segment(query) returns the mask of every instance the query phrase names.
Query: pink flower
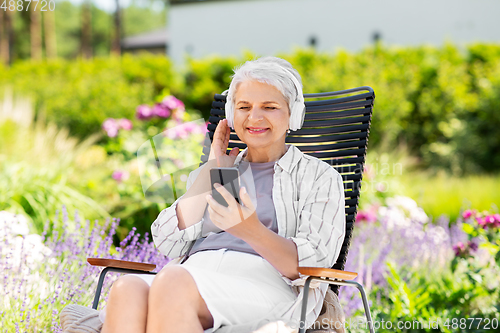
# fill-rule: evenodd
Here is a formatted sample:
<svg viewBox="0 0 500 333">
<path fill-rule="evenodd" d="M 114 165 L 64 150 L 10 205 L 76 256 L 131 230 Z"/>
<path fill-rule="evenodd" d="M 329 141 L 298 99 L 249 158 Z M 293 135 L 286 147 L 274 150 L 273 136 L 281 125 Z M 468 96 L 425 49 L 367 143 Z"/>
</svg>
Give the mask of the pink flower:
<svg viewBox="0 0 500 333">
<path fill-rule="evenodd" d="M 167 131 L 167 136 L 171 139 L 184 139 L 188 137 L 190 133 L 187 131 L 186 126 L 177 126 L 168 130 Z"/>
<path fill-rule="evenodd" d="M 153 109 L 147 105 L 139 105 L 136 109 L 136 117 L 141 120 L 147 120 L 153 117 L 154 115 Z"/>
<path fill-rule="evenodd" d="M 482 226 L 484 229 L 486 226 L 486 222 L 485 218 L 480 217 L 476 217 L 476 220 L 479 226 Z"/>
<path fill-rule="evenodd" d="M 156 103 L 154 107 L 153 108 L 153 114 L 161 118 L 167 118 L 169 117 L 171 113 L 169 108 L 162 103 Z"/>
<path fill-rule="evenodd" d="M 185 110 L 183 109 L 185 108 L 184 103 L 175 97 L 171 95 L 168 95 L 170 96 L 166 96 L 162 101 L 161 104 L 170 110 L 181 109 Z"/>
<path fill-rule="evenodd" d="M 376 174 L 376 170 L 370 165 L 369 164 L 365 164 L 363 172 L 363 177 L 366 177 L 367 180 L 371 180 L 375 178 Z"/>
<path fill-rule="evenodd" d="M 120 183 L 121 182 L 126 180 L 129 178 L 129 174 L 127 171 L 119 170 L 115 170 L 112 175 L 112 178 L 116 180 L 116 181 Z"/>
<path fill-rule="evenodd" d="M 470 218 L 474 213 L 475 215 L 475 212 L 471 210 L 465 210 L 462 215 L 463 218 L 466 219 Z"/>
<path fill-rule="evenodd" d="M 493 216 L 495 220 L 495 227 L 500 227 L 500 214 L 494 214 Z"/>
<path fill-rule="evenodd" d="M 378 192 L 385 192 L 387 191 L 387 187 L 385 183 L 383 182 L 378 182 L 375 187 Z"/>
<path fill-rule="evenodd" d="M 117 119 L 109 118 L 103 122 L 102 127 L 107 133 L 108 136 L 111 137 L 116 137 L 118 133 L 119 127 L 119 123 L 115 120 Z"/>
<path fill-rule="evenodd" d="M 370 223 L 376 222 L 377 218 L 377 215 L 373 208 L 369 208 L 371 209 L 365 211 L 361 210 L 357 213 L 356 218 L 356 222 L 362 222 L 362 221 Z"/>
<path fill-rule="evenodd" d="M 119 127 L 122 129 L 127 130 L 131 130 L 133 126 L 132 122 L 128 119 L 124 118 L 120 118 L 122 119 L 119 119 Z"/>
<path fill-rule="evenodd" d="M 471 255 L 472 254 L 478 250 L 478 244 L 473 241 L 469 241 L 465 244 L 459 241 L 456 245 L 453 246 L 453 251 L 455 252 L 455 256 L 464 258 Z"/>
<path fill-rule="evenodd" d="M 486 224 L 494 224 L 495 222 L 495 217 L 492 215 L 488 215 L 490 216 L 486 216 L 485 219 L 484 217 Z"/>
<path fill-rule="evenodd" d="M 453 246 L 453 249 L 455 253 L 455 256 L 461 256 L 463 253 L 465 249 L 465 245 L 461 242 L 458 242 L 457 244 Z"/>
<path fill-rule="evenodd" d="M 202 130 L 202 134 L 206 134 L 208 131 L 208 127 L 209 123 L 208 121 L 203 125 L 201 125 Z"/>
</svg>

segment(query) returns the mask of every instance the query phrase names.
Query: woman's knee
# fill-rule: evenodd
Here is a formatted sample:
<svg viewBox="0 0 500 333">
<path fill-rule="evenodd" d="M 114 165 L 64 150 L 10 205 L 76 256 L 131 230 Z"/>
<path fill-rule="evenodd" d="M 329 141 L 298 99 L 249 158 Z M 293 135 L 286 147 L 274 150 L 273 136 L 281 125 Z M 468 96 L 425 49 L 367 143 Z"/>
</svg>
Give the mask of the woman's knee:
<svg viewBox="0 0 500 333">
<path fill-rule="evenodd" d="M 213 318 L 199 292 L 195 281 L 189 272 L 178 264 L 173 266 L 167 266 L 157 274 L 150 289 L 149 303 L 150 309 L 159 309 L 164 306 L 174 308 L 178 311 L 184 309 L 197 315 L 203 328 L 206 329 L 213 326 Z"/>
<path fill-rule="evenodd" d="M 136 276 L 128 275 L 124 275 L 114 282 L 111 288 L 110 294 L 110 298 L 133 297 L 140 297 L 147 298 L 149 291 L 149 285 L 145 281 L 140 278 Z"/>
<path fill-rule="evenodd" d="M 151 294 L 158 294 L 162 295 L 169 294 L 175 294 L 182 295 L 185 297 L 196 297 L 198 293 L 196 285 L 193 279 L 188 271 L 179 265 L 172 266 L 167 266 L 159 272 L 153 281 L 150 291 Z"/>
</svg>

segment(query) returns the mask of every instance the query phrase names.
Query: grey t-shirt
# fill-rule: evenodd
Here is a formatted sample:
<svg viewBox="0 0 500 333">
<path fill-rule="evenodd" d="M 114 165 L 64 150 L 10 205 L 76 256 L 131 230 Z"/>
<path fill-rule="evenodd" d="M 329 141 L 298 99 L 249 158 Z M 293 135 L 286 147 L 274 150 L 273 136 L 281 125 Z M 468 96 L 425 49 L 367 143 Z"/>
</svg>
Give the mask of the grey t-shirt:
<svg viewBox="0 0 500 333">
<path fill-rule="evenodd" d="M 256 212 L 260 222 L 277 234 L 278 232 L 276 213 L 272 197 L 274 169 L 275 161 L 260 163 L 242 161 L 239 166 L 240 174 L 250 165 L 254 181 L 257 200 Z M 208 234 L 208 236 L 198 239 L 188 253 L 188 257 L 197 252 L 207 250 L 215 250 L 223 248 L 252 254 L 259 255 L 253 248 L 244 241 L 222 230 L 213 224 L 210 218 L 205 217 L 203 224 L 203 230 L 202 234 Z"/>
</svg>

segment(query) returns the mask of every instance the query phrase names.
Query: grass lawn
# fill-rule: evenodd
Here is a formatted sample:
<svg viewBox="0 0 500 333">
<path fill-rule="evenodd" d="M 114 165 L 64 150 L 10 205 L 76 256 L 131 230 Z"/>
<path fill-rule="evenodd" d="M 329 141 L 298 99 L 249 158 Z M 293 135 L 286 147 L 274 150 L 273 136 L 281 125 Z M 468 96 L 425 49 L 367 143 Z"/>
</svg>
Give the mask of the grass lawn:
<svg viewBox="0 0 500 333">
<path fill-rule="evenodd" d="M 432 215 L 434 219 L 443 214 L 449 215 L 451 221 L 455 221 L 461 209 L 465 209 L 470 208 L 480 210 L 498 211 L 500 204 L 500 175 L 474 175 L 463 177 L 455 177 L 446 175 L 430 176 L 416 173 L 416 174 L 401 176 L 400 180 L 404 194 L 414 199 L 417 203 L 428 215 Z"/>
</svg>

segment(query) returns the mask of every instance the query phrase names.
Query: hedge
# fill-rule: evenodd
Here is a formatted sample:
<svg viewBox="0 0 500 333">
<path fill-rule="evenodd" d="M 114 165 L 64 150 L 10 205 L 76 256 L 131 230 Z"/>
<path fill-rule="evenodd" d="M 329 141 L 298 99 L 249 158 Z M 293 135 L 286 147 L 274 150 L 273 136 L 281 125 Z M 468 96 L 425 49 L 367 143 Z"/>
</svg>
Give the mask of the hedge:
<svg viewBox="0 0 500 333">
<path fill-rule="evenodd" d="M 500 137 L 497 133 L 500 126 L 500 44 L 472 44 L 464 47 L 448 44 L 441 47 L 424 46 L 412 47 L 389 47 L 379 44 L 356 53 L 340 50 L 329 53 L 321 53 L 311 49 L 298 49 L 290 53 L 277 55 L 290 61 L 303 76 L 304 92 L 332 91 L 370 84 L 375 90 L 376 98 L 370 141 L 372 148 L 383 143 L 392 146 L 404 143 L 410 148 L 412 154 L 420 157 L 424 167 L 446 168 L 455 174 L 492 172 L 500 168 Z M 207 119 L 213 94 L 227 89 L 233 68 L 254 55 L 248 54 L 238 57 L 209 57 L 201 59 L 188 59 L 182 69 L 175 68 L 169 59 L 163 56 L 143 55 L 125 55 L 120 58 L 99 58 L 75 61 L 63 60 L 40 62 L 25 61 L 16 63 L 9 68 L 1 68 L 0 87 L 10 85 L 17 94 L 29 94 L 35 100 L 37 111 L 44 111 L 48 118 L 69 127 L 74 134 L 84 137 L 98 130 L 102 121 L 108 117 L 119 118 L 132 118 L 137 105 L 151 102 L 168 91 L 184 101 L 188 109 L 198 109 Z"/>
</svg>

